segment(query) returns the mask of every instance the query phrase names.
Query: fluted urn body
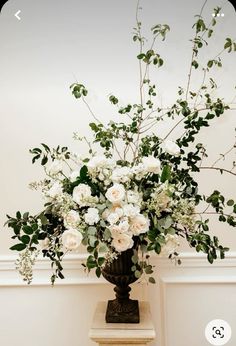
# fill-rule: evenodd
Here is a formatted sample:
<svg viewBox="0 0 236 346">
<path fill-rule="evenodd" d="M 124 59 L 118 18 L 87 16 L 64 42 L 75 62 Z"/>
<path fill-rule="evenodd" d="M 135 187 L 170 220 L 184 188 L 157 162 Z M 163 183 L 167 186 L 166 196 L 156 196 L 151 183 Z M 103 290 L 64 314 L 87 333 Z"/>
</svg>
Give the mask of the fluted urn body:
<svg viewBox="0 0 236 346">
<path fill-rule="evenodd" d="M 106 314 L 106 323 L 139 323 L 139 308 L 137 300 L 131 300 L 129 297 L 129 293 L 131 289 L 129 285 L 136 281 L 137 279 L 131 269 L 133 265 L 132 258 L 134 252 L 133 248 L 125 251 L 118 255 L 117 259 L 113 260 L 110 264 L 105 266 L 102 271 L 102 274 L 106 280 L 115 285 L 114 291 L 116 292 L 116 298 L 113 300 L 109 300 L 108 302 Z"/>
</svg>

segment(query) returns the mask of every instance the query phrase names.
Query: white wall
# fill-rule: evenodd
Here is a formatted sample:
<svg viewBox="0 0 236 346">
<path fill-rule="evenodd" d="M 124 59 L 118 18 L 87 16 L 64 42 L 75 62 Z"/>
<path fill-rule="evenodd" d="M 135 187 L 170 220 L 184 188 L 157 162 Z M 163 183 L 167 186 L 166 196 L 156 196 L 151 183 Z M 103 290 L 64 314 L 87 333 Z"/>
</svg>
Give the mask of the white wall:
<svg viewBox="0 0 236 346">
<path fill-rule="evenodd" d="M 22 1 L 7 1 L 0 18 L 0 39 L 1 45 L 0 68 L 0 147 L 1 159 L 0 182 L 0 224 L 4 224 L 6 212 L 11 215 L 18 209 L 35 212 L 43 205 L 38 195 L 27 188 L 28 182 L 42 178 L 43 173 L 39 166 L 32 166 L 28 149 L 44 142 L 52 146 L 59 144 L 67 145 L 84 153 L 85 147 L 73 142 L 72 133 L 76 131 L 88 136 L 88 122 L 92 120 L 83 106 L 70 95 L 69 86 L 76 78 L 89 88 L 89 101 L 104 122 L 116 116 L 113 109 L 107 101 L 107 96 L 111 91 L 124 102 L 138 102 L 138 74 L 136 56 L 137 48 L 130 38 L 134 21 L 135 1 L 61 1 Z M 0 345 L 8 346 L 23 345 L 45 346 L 60 345 L 92 345 L 87 336 L 96 302 L 100 300 L 106 300 L 113 295 L 111 286 L 89 279 L 78 269 L 80 262 L 75 258 L 67 262 L 68 281 L 51 289 L 47 284 L 49 276 L 44 263 L 40 263 L 35 275 L 35 286 L 29 287 L 22 286 L 14 269 L 14 259 L 8 249 L 11 243 L 8 229 L 1 227 L 0 240 Z M 233 251 L 227 260 L 213 266 L 208 266 L 203 258 L 188 254 L 181 268 L 176 268 L 162 260 L 157 263 L 157 278 L 161 279 L 157 286 L 134 285 L 134 296 L 152 302 L 152 313 L 158 336 L 155 345 L 168 346 L 207 345 L 203 335 L 204 326 L 208 320 L 221 317 L 229 321 L 231 326 L 235 326 L 235 256 Z M 165 68 L 154 73 L 160 93 L 159 99 L 165 106 L 174 101 L 178 84 L 185 86 L 190 57 L 191 26 L 194 14 L 198 13 L 201 3 L 191 0 L 179 0 L 174 9 L 171 1 L 151 0 L 143 3 L 143 23 L 148 27 L 157 23 L 169 23 L 172 29 L 166 41 L 160 45 L 160 52 L 165 60 Z M 205 129 L 199 140 L 205 142 L 213 161 L 233 143 L 235 120 L 235 112 L 231 111 L 209 129 Z M 235 37 L 235 14 L 230 4 L 226 1 L 209 0 L 205 11 L 206 17 L 210 21 L 213 6 L 223 5 L 224 17 L 220 18 L 215 38 L 208 50 L 209 56 L 219 52 L 226 36 Z M 219 94 L 229 101 L 233 98 L 234 74 L 236 63 L 233 55 L 224 54 L 225 64 L 222 69 L 214 74 L 220 88 Z M 216 187 L 225 192 L 228 197 L 235 196 L 235 182 L 230 176 L 204 173 L 201 180 L 204 191 L 210 191 Z M 214 231 L 225 245 L 229 245 L 232 251 L 236 250 L 235 231 L 212 220 Z M 13 14 L 20 9 L 22 20 L 18 21 Z M 228 346 L 234 345 L 236 340 L 232 339 Z M 182 252 L 190 251 L 183 245 Z M 194 84 L 199 82 L 194 76 Z"/>
</svg>

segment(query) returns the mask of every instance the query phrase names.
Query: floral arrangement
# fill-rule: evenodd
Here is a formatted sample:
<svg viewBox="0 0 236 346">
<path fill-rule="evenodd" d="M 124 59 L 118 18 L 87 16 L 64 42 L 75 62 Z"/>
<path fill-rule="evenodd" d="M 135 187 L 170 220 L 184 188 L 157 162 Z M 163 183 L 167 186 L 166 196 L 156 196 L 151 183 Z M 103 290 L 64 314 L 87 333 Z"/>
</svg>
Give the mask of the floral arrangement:
<svg viewBox="0 0 236 346">
<path fill-rule="evenodd" d="M 58 278 L 63 278 L 63 258 L 66 253 L 78 250 L 81 244 L 87 247 L 88 257 L 84 266 L 89 271 L 94 267 L 99 278 L 102 268 L 112 262 L 122 252 L 134 247 L 134 240 L 137 245 L 134 250 L 132 270 L 137 278 L 147 273 L 149 282 L 154 283 L 153 270 L 150 260 L 150 253 L 166 256 L 179 262 L 178 251 L 180 238 L 185 238 L 190 247 L 207 254 L 208 261 L 212 263 L 217 257 L 223 258 L 229 249 L 219 244 L 218 237 L 209 235 L 208 214 L 216 214 L 220 222 L 227 222 L 231 227 L 236 227 L 236 205 L 233 199 L 226 199 L 217 189 L 207 196 L 198 193 L 198 182 L 193 178 L 204 169 L 217 170 L 221 173 L 235 175 L 234 168 L 228 169 L 219 165 L 221 160 L 235 148 L 235 144 L 211 166 L 204 166 L 204 160 L 207 154 L 203 144 L 197 142 L 196 136 L 205 127 L 210 125 L 211 120 L 222 116 L 232 107 L 222 99 L 211 94 L 218 88 L 210 74 L 211 69 L 222 67 L 221 54 L 236 52 L 236 43 L 227 37 L 221 52 L 207 62 L 206 66 L 201 65 L 200 53 L 213 35 L 220 7 L 214 10 L 215 15 L 207 25 L 202 16 L 204 5 L 193 26 L 192 55 L 186 88 L 179 87 L 176 103 L 166 108 L 160 107 L 157 103 L 156 85 L 151 82 L 150 71 L 154 68 L 161 68 L 164 62 L 160 55 L 154 48 L 158 39 L 164 41 L 170 29 L 168 25 L 157 24 L 151 28 L 152 41 L 147 49 L 148 41 L 142 34 L 142 25 L 138 18 L 140 9 L 138 1 L 133 40 L 139 47 L 138 60 L 140 79 L 139 89 L 140 99 L 136 104 L 121 105 L 118 98 L 109 94 L 109 100 L 117 109 L 122 118 L 120 122 L 111 121 L 105 125 L 100 121 L 86 101 L 88 91 L 83 84 L 73 83 L 70 88 L 75 98 L 82 100 L 95 120 L 90 125 L 94 138 L 93 143 L 75 133 L 75 139 L 88 141 L 88 154 L 84 155 L 70 152 L 67 147 L 50 148 L 45 144 L 30 151 L 33 156 L 33 163 L 39 160 L 44 169 L 46 176 L 44 180 L 29 184 L 32 189 L 40 190 L 45 200 L 45 207 L 39 214 L 32 216 L 27 212 L 23 213 L 17 212 L 15 217 L 8 216 L 7 225 L 13 229 L 14 234 L 12 238 L 18 242 L 10 248 L 20 252 L 16 267 L 29 284 L 32 279 L 32 266 L 40 252 L 51 261 L 53 270 L 51 282 Z M 175 123 L 163 137 L 157 136 L 155 132 L 155 125 L 171 118 Z M 198 90 L 191 90 L 191 78 L 196 69 L 204 78 Z M 183 124 L 183 134 L 177 138 L 173 138 L 175 127 Z M 100 147 L 100 151 L 96 153 L 97 143 Z"/>
</svg>

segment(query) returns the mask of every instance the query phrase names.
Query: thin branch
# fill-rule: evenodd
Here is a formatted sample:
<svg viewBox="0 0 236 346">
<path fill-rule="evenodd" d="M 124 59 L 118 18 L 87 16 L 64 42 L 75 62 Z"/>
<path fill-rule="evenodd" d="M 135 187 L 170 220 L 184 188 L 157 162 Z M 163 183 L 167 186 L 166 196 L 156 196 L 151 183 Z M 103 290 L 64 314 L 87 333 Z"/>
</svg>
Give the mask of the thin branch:
<svg viewBox="0 0 236 346">
<path fill-rule="evenodd" d="M 236 176 L 236 173 L 233 172 L 227 169 L 222 168 L 218 167 L 207 166 L 203 166 L 199 168 L 202 169 L 208 169 L 217 170 L 222 172 L 226 172 L 232 175 Z"/>
</svg>

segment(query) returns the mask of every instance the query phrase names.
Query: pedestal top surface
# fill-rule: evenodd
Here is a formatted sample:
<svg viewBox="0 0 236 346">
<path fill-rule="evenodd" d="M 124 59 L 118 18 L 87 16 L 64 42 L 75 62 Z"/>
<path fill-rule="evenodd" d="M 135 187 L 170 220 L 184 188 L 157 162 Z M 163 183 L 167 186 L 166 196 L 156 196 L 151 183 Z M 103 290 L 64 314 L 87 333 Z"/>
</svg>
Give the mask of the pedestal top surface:
<svg viewBox="0 0 236 346">
<path fill-rule="evenodd" d="M 140 316 L 140 323 L 131 323 L 133 324 L 125 323 L 105 323 L 105 317 L 107 302 L 99 302 L 96 309 L 93 320 L 89 335 L 91 339 L 95 341 L 112 339 L 115 340 L 122 340 L 120 339 L 129 340 L 139 340 L 137 339 L 153 340 L 156 336 L 150 313 L 150 307 L 148 302 L 139 302 Z"/>
</svg>

